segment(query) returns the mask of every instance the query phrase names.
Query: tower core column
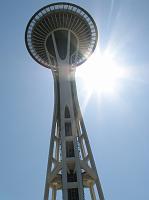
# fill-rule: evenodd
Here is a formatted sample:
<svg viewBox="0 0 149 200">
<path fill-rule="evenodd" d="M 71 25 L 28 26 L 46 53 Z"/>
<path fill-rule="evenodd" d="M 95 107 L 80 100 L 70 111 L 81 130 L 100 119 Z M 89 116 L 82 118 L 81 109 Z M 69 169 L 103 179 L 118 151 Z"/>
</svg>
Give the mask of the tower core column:
<svg viewBox="0 0 149 200">
<path fill-rule="evenodd" d="M 60 107 L 59 105 L 60 111 L 59 109 L 60 115 L 60 134 L 62 149 L 62 173 L 63 193 L 64 199 L 68 200 L 75 199 L 83 200 L 83 185 L 82 178 L 80 161 L 79 154 L 78 143 L 77 126 L 75 118 L 74 107 L 74 103 L 72 87 L 72 81 L 74 78 L 74 69 L 70 69 L 70 65 L 66 64 L 68 62 L 62 62 L 59 68 L 58 78 L 59 82 L 59 87 Z"/>
</svg>

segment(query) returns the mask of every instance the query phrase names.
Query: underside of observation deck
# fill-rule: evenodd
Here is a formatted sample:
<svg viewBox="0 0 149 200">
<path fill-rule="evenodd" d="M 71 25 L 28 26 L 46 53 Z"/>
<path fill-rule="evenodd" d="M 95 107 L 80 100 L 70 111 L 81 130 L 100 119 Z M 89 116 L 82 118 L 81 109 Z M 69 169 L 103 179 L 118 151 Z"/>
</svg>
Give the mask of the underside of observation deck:
<svg viewBox="0 0 149 200">
<path fill-rule="evenodd" d="M 54 3 L 56 4 L 51 4 L 41 9 L 33 16 L 29 22 L 26 30 L 25 39 L 27 48 L 32 57 L 39 63 L 44 66 L 50 68 L 57 69 L 57 62 L 55 58 L 55 52 L 51 42 L 49 47 L 51 51 L 50 52 L 50 56 L 46 51 L 46 45 L 50 41 L 50 37 L 54 32 L 54 35 L 57 39 L 57 43 L 61 44 L 61 40 L 63 43 L 65 40 L 65 36 L 69 30 L 71 32 L 70 63 L 73 66 L 77 66 L 81 64 L 91 55 L 95 48 L 97 41 L 98 36 L 97 29 L 95 23 L 93 19 L 85 10 L 80 7 L 73 4 L 67 3 Z M 65 50 L 64 42 L 59 49 L 63 49 L 64 52 Z M 52 61 L 50 64 L 48 57 L 50 57 Z"/>
</svg>

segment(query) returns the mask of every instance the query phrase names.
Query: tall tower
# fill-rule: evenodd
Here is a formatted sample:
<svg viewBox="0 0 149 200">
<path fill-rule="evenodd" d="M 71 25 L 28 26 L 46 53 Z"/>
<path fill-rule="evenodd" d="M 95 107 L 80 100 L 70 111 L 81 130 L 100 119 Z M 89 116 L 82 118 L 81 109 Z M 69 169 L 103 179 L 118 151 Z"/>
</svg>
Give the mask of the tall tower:
<svg viewBox="0 0 149 200">
<path fill-rule="evenodd" d="M 96 46 L 98 34 L 96 25 L 92 17 L 82 8 L 76 5 L 69 3 L 60 2 L 58 3 L 51 4 L 42 8 L 33 15 L 28 24 L 26 29 L 25 38 L 26 46 L 31 56 L 40 64 L 52 70 L 54 81 L 54 97 L 55 101 L 54 106 L 53 122 L 52 127 L 49 153 L 46 179 L 44 196 L 44 200 L 56 200 L 57 190 L 62 190 L 63 200 L 84 200 L 84 188 L 88 188 L 90 190 L 91 198 L 93 200 L 99 199 L 104 200 L 104 198 L 91 149 L 79 105 L 77 95 L 75 79 L 75 73 L 76 67 L 82 64 L 93 52 Z M 96 185 L 97 192 L 93 189 Z M 51 197 L 49 191 L 53 191 Z"/>
</svg>

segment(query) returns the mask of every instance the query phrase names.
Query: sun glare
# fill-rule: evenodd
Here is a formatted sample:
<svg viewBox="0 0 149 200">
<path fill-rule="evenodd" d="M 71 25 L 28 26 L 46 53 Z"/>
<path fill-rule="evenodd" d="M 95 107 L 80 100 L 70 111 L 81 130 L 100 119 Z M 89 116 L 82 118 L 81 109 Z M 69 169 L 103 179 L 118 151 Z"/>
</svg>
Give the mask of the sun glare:
<svg viewBox="0 0 149 200">
<path fill-rule="evenodd" d="M 104 96 L 108 96 L 110 95 L 115 96 L 117 95 L 121 85 L 121 81 L 129 76 L 129 71 L 120 63 L 118 61 L 114 55 L 108 51 L 105 51 L 102 55 L 97 49 L 96 51 L 88 61 L 81 67 L 77 71 L 77 78 L 80 78 L 83 84 L 83 87 L 87 93 L 88 97 L 89 98 L 93 93 L 99 96 L 100 97 L 104 95 Z"/>
</svg>

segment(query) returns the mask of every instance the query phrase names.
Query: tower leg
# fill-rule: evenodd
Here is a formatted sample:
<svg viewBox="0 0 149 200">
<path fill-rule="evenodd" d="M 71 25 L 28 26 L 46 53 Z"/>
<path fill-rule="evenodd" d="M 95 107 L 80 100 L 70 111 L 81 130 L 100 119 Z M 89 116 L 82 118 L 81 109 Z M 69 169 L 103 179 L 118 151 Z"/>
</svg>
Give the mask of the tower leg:
<svg viewBox="0 0 149 200">
<path fill-rule="evenodd" d="M 77 126 L 80 126 L 80 129 L 82 133 L 82 137 L 83 136 L 87 151 L 88 160 L 90 161 L 91 167 L 94 172 L 95 172 L 96 176 L 95 183 L 97 188 L 98 194 L 100 200 L 105 200 L 101 185 L 98 175 L 95 163 L 91 149 L 89 141 L 87 134 L 87 133 L 84 123 L 81 112 L 78 100 L 77 95 L 74 95 L 75 108 L 77 115 L 76 114 L 76 119 L 78 119 L 80 125 Z M 76 91 L 76 84 L 74 80 L 72 82 L 72 86 L 74 93 L 78 93 Z M 82 147 L 82 153 L 84 154 L 84 151 Z M 80 145 L 83 146 L 83 144 Z M 82 156 L 84 157 L 84 155 Z"/>
<path fill-rule="evenodd" d="M 52 189 L 52 200 L 56 200 L 56 194 L 57 190 L 56 189 Z"/>
<path fill-rule="evenodd" d="M 92 200 L 96 200 L 96 195 L 95 194 L 94 187 L 92 186 L 90 186 L 90 190 L 91 198 Z"/>
<path fill-rule="evenodd" d="M 52 162 L 54 147 L 54 139 L 56 135 L 56 127 L 57 111 L 57 103 L 58 105 L 57 98 L 57 82 L 55 77 L 54 82 L 54 93 L 55 91 L 54 96 L 55 103 L 54 105 L 53 120 L 51 133 L 50 146 L 48 160 L 47 172 L 46 177 L 45 187 L 44 196 L 44 200 L 48 200 L 49 198 L 49 183 L 48 178 L 49 180 L 49 174 L 51 171 L 53 160 Z M 52 200 L 53 200 L 53 190 L 52 192 Z M 54 200 L 56 199 L 56 195 L 55 194 L 55 198 Z M 58 148 L 57 146 L 57 150 L 58 152 Z M 56 159 L 58 159 L 57 156 Z"/>
<path fill-rule="evenodd" d="M 46 183 L 44 195 L 44 200 L 48 200 L 49 194 L 49 188 L 47 184 Z"/>
</svg>

